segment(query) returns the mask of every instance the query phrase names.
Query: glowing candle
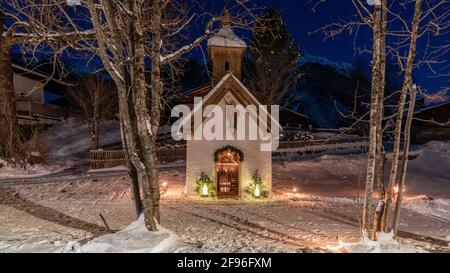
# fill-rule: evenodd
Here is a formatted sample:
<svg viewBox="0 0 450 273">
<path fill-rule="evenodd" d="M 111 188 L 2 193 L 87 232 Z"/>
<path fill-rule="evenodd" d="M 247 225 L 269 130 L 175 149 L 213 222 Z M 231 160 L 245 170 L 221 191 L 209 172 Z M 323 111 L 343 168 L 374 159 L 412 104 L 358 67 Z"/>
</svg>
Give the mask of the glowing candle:
<svg viewBox="0 0 450 273">
<path fill-rule="evenodd" d="M 209 195 L 208 191 L 208 187 L 206 183 L 204 183 L 203 186 L 202 190 L 202 194 L 203 196 L 207 196 Z"/>
<path fill-rule="evenodd" d="M 255 187 L 255 191 L 254 196 L 256 197 L 260 197 L 260 188 L 259 184 L 256 184 Z"/>
</svg>

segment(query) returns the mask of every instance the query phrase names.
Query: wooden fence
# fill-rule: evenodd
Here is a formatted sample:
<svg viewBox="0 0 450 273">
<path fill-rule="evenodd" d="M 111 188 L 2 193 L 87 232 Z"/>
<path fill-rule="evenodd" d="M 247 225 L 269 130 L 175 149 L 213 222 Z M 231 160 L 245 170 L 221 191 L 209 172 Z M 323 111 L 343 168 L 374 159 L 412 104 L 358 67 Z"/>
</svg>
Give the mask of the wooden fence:
<svg viewBox="0 0 450 273">
<path fill-rule="evenodd" d="M 314 154 L 319 152 L 312 146 L 328 146 L 332 144 L 347 143 L 355 143 L 367 141 L 367 138 L 355 138 L 353 139 L 343 139 L 317 140 L 293 141 L 280 142 L 278 151 L 274 151 L 274 157 L 287 153 L 287 149 L 303 148 L 310 147 L 304 152 L 296 151 L 299 153 Z M 93 150 L 91 153 L 91 168 L 96 169 L 113 167 L 127 164 L 122 150 Z M 157 151 L 158 162 L 163 163 L 167 163 L 179 161 L 186 159 L 186 146 L 171 148 L 159 148 Z"/>
<path fill-rule="evenodd" d="M 319 139 L 308 140 L 294 141 L 280 141 L 278 148 L 279 149 L 301 148 L 305 147 L 322 145 L 337 144 L 348 143 L 352 143 L 363 142 L 368 141 L 368 138 L 364 137 L 356 137 L 352 138 L 341 138 Z"/>
<path fill-rule="evenodd" d="M 123 150 L 93 150 L 90 152 L 91 158 L 91 168 L 94 169 L 107 168 L 114 167 L 122 165 L 126 165 L 125 156 Z M 186 159 L 186 148 L 182 147 L 181 148 L 171 149 L 159 149 L 157 152 L 157 158 L 160 163 L 168 163 Z"/>
<path fill-rule="evenodd" d="M 122 165 L 126 165 L 126 162 L 123 150 L 91 150 L 90 154 L 91 158 L 91 167 L 92 169 L 96 169 L 114 167 Z"/>
</svg>

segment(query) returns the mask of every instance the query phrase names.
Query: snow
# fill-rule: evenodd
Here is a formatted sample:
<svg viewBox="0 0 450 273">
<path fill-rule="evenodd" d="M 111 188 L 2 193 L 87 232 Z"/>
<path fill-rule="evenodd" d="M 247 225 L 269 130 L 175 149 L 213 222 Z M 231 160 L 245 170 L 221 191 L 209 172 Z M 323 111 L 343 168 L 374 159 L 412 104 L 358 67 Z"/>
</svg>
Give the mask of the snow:
<svg viewBox="0 0 450 273">
<path fill-rule="evenodd" d="M 5 161 L 0 158 L 0 179 L 8 178 L 12 177 L 16 178 L 29 177 L 34 177 L 41 176 L 62 171 L 70 166 L 68 164 L 61 164 L 51 165 L 35 164 L 33 165 L 27 164 L 25 168 L 22 168 L 18 166 L 12 166 Z"/>
<path fill-rule="evenodd" d="M 433 199 L 430 197 L 425 195 L 413 196 L 415 197 L 407 198 L 404 202 L 404 207 L 409 210 L 413 211 L 417 213 L 430 216 L 438 219 L 442 219 L 448 221 L 450 218 L 450 199 L 445 199 L 441 198 Z"/>
<path fill-rule="evenodd" d="M 240 38 L 235 34 L 230 26 L 224 26 L 219 30 L 217 34 L 212 37 L 208 40 L 208 46 L 232 47 L 240 48 L 244 48 L 246 47 L 246 43 Z"/>
<path fill-rule="evenodd" d="M 41 136 L 49 145 L 51 150 L 50 153 L 50 161 L 63 162 L 70 160 L 79 161 L 88 159 L 91 146 L 90 130 L 88 126 L 79 122 L 75 118 L 70 118 L 55 125 L 45 132 Z M 118 121 L 109 121 L 101 124 L 100 129 L 100 147 L 104 146 L 121 143 L 120 127 Z"/>
<path fill-rule="evenodd" d="M 424 111 L 439 107 L 449 104 L 450 104 L 450 98 L 449 100 L 447 96 L 446 99 L 443 101 L 436 100 L 425 105 L 421 107 L 419 107 L 415 110 L 414 114 L 419 114 L 423 112 Z"/>
<path fill-rule="evenodd" d="M 86 253 L 119 253 L 123 252 L 152 253 L 180 252 L 183 248 L 179 240 L 178 236 L 163 227 L 158 226 L 158 232 L 150 232 L 146 229 L 143 215 L 141 215 L 138 220 L 132 223 L 124 229 L 115 233 L 101 236 L 94 239 L 83 245 L 77 242 L 68 244 L 66 248 L 68 248 L 69 252 Z"/>
<path fill-rule="evenodd" d="M 415 247 L 404 243 L 400 243 L 393 238 L 393 233 L 381 233 L 377 235 L 377 240 L 375 241 L 364 238 L 358 243 L 345 243 L 339 240 L 339 245 L 335 247 L 329 246 L 329 250 L 336 252 L 359 253 L 422 253 L 427 252 L 419 247 Z"/>
<path fill-rule="evenodd" d="M 81 5 L 81 0 L 67 0 L 67 5 L 72 6 Z"/>
<path fill-rule="evenodd" d="M 312 159 L 288 162 L 286 168 L 279 162 L 273 162 L 273 197 L 267 200 L 250 200 L 192 199 L 184 197 L 185 166 L 177 163 L 169 166 L 162 166 L 159 171 L 161 185 L 166 185 L 167 189 L 161 196 L 161 227 L 158 233 L 147 233 L 141 219 L 136 223 L 131 199 L 130 184 L 125 174 L 112 174 L 124 168 L 113 168 L 105 170 L 110 176 L 101 178 L 100 170 L 93 171 L 88 178 L 58 183 L 9 185 L 12 192 L 7 195 L 4 188 L 0 187 L 0 210 L 0 252 L 303 252 L 307 251 L 358 252 L 449 252 L 450 235 L 450 193 L 449 176 L 450 142 L 431 142 L 413 149 L 420 156 L 412 161 L 407 176 L 405 196 L 400 222 L 400 231 L 435 238 L 439 243 L 405 235 L 394 240 L 390 234 L 381 234 L 376 242 L 361 239 L 361 232 L 357 221 L 361 219 L 362 196 L 366 158 L 365 154 L 318 156 Z M 84 244 L 87 239 L 92 237 L 92 230 L 83 228 L 86 222 L 97 226 L 104 227 L 98 213 L 103 215 L 111 229 L 120 231 L 113 234 L 101 235 Z M 60 221 L 62 214 L 72 218 L 69 224 Z M 294 186 L 298 192 L 293 193 Z"/>
<path fill-rule="evenodd" d="M 186 250 L 186 246 L 182 243 L 177 235 L 170 231 L 158 225 L 158 231 L 154 232 L 149 232 L 145 227 L 143 214 L 137 221 L 133 222 L 127 227 L 117 232 L 100 236 L 91 240 L 84 238 L 78 241 L 73 241 L 53 240 L 49 239 L 43 240 L 29 240 L 21 244 L 15 244 L 12 239 L 6 240 L 0 240 L 0 252 L 14 252 L 37 253 L 41 252 L 52 253 L 157 253 L 178 252 Z M 15 229 L 24 236 L 28 234 L 31 236 L 39 230 L 35 229 L 19 230 Z M 85 243 L 86 239 L 90 241 Z"/>
<path fill-rule="evenodd" d="M 299 64 L 313 63 L 317 63 L 320 64 L 324 66 L 329 66 L 346 75 L 352 70 L 353 70 L 353 65 L 349 63 L 343 62 L 334 62 L 325 57 L 311 55 L 307 53 L 299 57 Z"/>
<path fill-rule="evenodd" d="M 59 123 L 54 125 L 49 129 L 40 135 L 41 142 L 47 144 L 49 149 L 48 161 L 53 163 L 49 165 L 43 164 L 27 164 L 26 168 L 14 167 L 8 164 L 4 161 L 0 159 L 0 179 L 9 178 L 37 177 L 57 173 L 70 168 L 75 165 L 88 162 L 90 158 L 89 152 L 91 147 L 90 129 L 86 124 L 82 124 L 72 117 Z M 100 127 L 100 146 L 116 145 L 121 143 L 120 127 L 118 121 L 109 121 L 103 123 Z"/>
</svg>

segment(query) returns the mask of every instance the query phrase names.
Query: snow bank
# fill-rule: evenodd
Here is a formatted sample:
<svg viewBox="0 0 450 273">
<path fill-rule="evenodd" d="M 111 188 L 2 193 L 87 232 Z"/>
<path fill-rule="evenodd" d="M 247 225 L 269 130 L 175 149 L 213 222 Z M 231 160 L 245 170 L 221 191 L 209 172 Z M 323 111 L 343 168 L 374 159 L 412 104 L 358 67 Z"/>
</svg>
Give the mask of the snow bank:
<svg viewBox="0 0 450 273">
<path fill-rule="evenodd" d="M 76 121 L 74 118 L 70 118 L 55 125 L 40 136 L 49 144 L 50 150 L 50 161 L 66 161 L 69 159 L 78 161 L 82 159 L 88 159 L 91 146 L 90 130 L 87 125 Z M 121 143 L 120 125 L 117 121 L 103 122 L 100 127 L 100 146 L 104 146 Z"/>
<path fill-rule="evenodd" d="M 80 243 L 80 241 L 71 241 L 65 244 L 63 241 L 41 240 L 27 240 L 19 243 L 14 240 L 0 240 L 0 252 L 44 253 L 152 253 L 175 252 L 180 252 L 187 249 L 179 240 L 178 236 L 164 228 L 158 226 L 159 231 L 155 232 L 149 232 L 144 225 L 144 218 L 142 215 L 138 220 L 130 224 L 127 228 L 112 234 L 103 235 L 92 240 L 85 244 Z"/>
<path fill-rule="evenodd" d="M 331 251 L 335 252 L 358 253 L 423 253 L 427 252 L 418 247 L 413 246 L 398 242 L 393 237 L 393 233 L 380 233 L 377 237 L 377 241 L 373 241 L 366 238 L 364 238 L 358 243 L 353 244 L 351 243 L 345 243 L 339 240 L 339 245 L 335 247 L 329 246 L 328 247 Z"/>
<path fill-rule="evenodd" d="M 411 198 L 407 198 L 403 203 L 403 206 L 407 209 L 415 212 L 420 214 L 427 215 L 431 217 L 447 221 L 450 219 L 450 199 L 444 199 L 440 198 L 434 199 L 428 196 L 424 195 L 420 195 Z"/>
<path fill-rule="evenodd" d="M 48 165 L 36 164 L 33 165 L 27 164 L 26 168 L 22 168 L 14 166 L 9 165 L 5 160 L 0 159 L 0 179 L 13 177 L 16 178 L 34 177 L 38 176 L 47 175 L 47 174 L 59 172 L 69 167 L 69 164 Z"/>
<path fill-rule="evenodd" d="M 116 253 L 123 252 L 150 253 L 175 252 L 180 252 L 183 248 L 182 243 L 180 243 L 178 236 L 164 228 L 158 226 L 159 231 L 155 232 L 149 232 L 145 227 L 143 214 L 139 219 L 131 224 L 126 228 L 118 232 L 101 236 L 94 239 L 83 245 L 77 242 L 69 243 L 66 248 L 67 252 L 90 253 Z"/>
</svg>

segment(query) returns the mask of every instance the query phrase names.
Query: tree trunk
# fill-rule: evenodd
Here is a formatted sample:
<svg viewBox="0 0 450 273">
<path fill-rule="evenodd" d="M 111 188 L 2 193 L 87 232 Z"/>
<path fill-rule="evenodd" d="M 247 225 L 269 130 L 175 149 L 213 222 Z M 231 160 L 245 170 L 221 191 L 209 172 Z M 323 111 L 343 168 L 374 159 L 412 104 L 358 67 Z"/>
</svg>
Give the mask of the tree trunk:
<svg viewBox="0 0 450 273">
<path fill-rule="evenodd" d="M 392 229 L 395 237 L 397 233 L 399 223 L 400 213 L 403 195 L 405 181 L 408 162 L 409 149 L 410 143 L 410 137 L 411 125 L 414 113 L 416 94 L 417 96 L 417 89 L 414 85 L 410 90 L 410 97 L 408 113 L 407 119 L 405 124 L 404 133 L 404 142 L 402 158 L 402 164 L 399 182 L 398 187 L 398 192 L 395 207 L 393 221 L 393 225 Z"/>
<path fill-rule="evenodd" d="M 137 218 L 141 215 L 142 211 L 142 201 L 141 199 L 139 183 L 137 171 L 130 159 L 129 153 L 127 142 L 122 129 L 124 127 L 123 122 L 121 117 L 120 123 L 122 144 L 125 157 L 127 166 L 127 170 L 129 177 L 131 186 L 131 190 L 132 198 L 134 205 Z"/>
<path fill-rule="evenodd" d="M 390 218 L 392 201 L 393 201 L 394 189 L 397 177 L 398 165 L 398 160 L 400 149 L 401 132 L 403 115 L 407 92 L 412 84 L 412 77 L 413 63 L 415 58 L 420 19 L 421 17 L 421 8 L 423 0 L 416 0 L 412 28 L 410 44 L 407 60 L 403 84 L 398 105 L 398 109 L 396 119 L 396 125 L 394 135 L 394 143 L 391 161 L 392 161 L 387 191 L 385 199 L 385 205 L 382 217 L 381 227 L 384 232 L 388 232 L 388 222 Z"/>
<path fill-rule="evenodd" d="M 373 231 L 374 237 L 380 229 L 381 225 L 381 217 L 384 206 L 384 184 L 385 162 L 386 158 L 383 143 L 383 129 L 384 107 L 385 79 L 386 81 L 386 43 L 387 21 L 388 8 L 386 0 L 382 0 L 382 6 L 380 28 L 381 26 L 380 32 L 379 71 L 378 94 L 378 105 L 377 109 L 378 115 L 376 133 L 376 185 L 379 199 L 377 207 L 375 211 L 374 220 Z"/>
<path fill-rule="evenodd" d="M 142 207 L 144 207 L 144 214 L 149 211 L 145 209 L 150 205 L 145 201 L 149 202 L 149 200 L 144 198 L 144 202 L 141 201 L 139 186 L 139 181 L 141 181 L 145 193 L 144 185 L 148 184 L 147 170 L 141 159 L 140 152 L 137 148 L 136 134 L 133 128 L 133 123 L 130 112 L 128 96 L 130 93 L 131 88 L 128 88 L 123 85 L 117 86 L 119 101 L 119 109 L 121 120 L 122 140 L 125 156 L 127 161 L 128 173 L 130 177 L 131 186 L 136 212 L 139 216 L 142 211 Z M 148 227 L 146 221 L 146 226 Z"/>
<path fill-rule="evenodd" d="M 379 87 L 378 89 L 380 70 L 380 48 L 381 44 L 380 33 L 381 11 L 381 5 L 375 5 L 373 17 L 374 18 L 373 27 L 373 49 L 372 72 L 371 106 L 370 117 L 369 145 L 367 169 L 365 196 L 363 214 L 363 230 L 366 236 L 373 240 L 373 207 L 372 203 L 373 199 L 373 191 L 375 176 L 376 158 L 377 130 L 379 102 Z"/>
<path fill-rule="evenodd" d="M 91 126 L 91 150 L 98 150 L 99 148 L 99 121 L 95 119 L 94 120 Z"/>
<path fill-rule="evenodd" d="M 162 64 L 160 58 L 161 52 L 160 48 L 163 42 L 161 33 L 162 17 L 162 12 L 166 3 L 160 0 L 161 1 L 154 1 L 152 9 L 152 22 L 151 26 L 152 34 L 151 57 L 152 59 L 151 82 L 151 124 L 152 136 L 151 140 L 153 149 L 151 150 L 152 172 L 152 178 L 154 182 L 154 186 L 152 189 L 152 195 L 154 203 L 154 213 L 159 222 L 160 217 L 159 208 L 160 195 L 159 184 L 159 179 L 157 169 L 157 163 L 156 144 L 158 128 L 159 128 L 160 116 L 162 108 L 162 103 L 163 83 L 161 77 L 161 68 Z"/>
<path fill-rule="evenodd" d="M 101 25 L 97 10 L 93 2 L 87 2 L 87 5 L 92 21 L 93 26 L 96 31 L 96 35 L 100 49 L 99 54 L 103 64 L 114 81 L 118 92 L 119 112 L 121 121 L 122 139 L 123 147 L 128 164 L 133 196 L 134 197 L 136 210 L 138 213 L 144 207 L 144 214 L 148 212 L 149 204 L 145 204 L 148 199 L 144 200 L 144 204 L 140 202 L 139 186 L 138 179 L 143 186 L 148 184 L 147 168 L 143 162 L 139 149 L 142 151 L 136 136 L 137 128 L 133 111 L 131 111 L 130 103 L 130 99 L 134 90 L 134 83 L 133 76 L 135 75 L 133 62 L 128 62 L 128 67 L 123 60 L 133 59 L 134 53 L 134 46 L 132 42 L 134 41 L 133 30 L 135 26 L 134 21 L 135 16 L 131 16 L 130 30 L 127 37 L 128 45 L 126 49 L 124 45 L 123 37 L 119 37 L 117 32 L 112 33 L 115 42 L 114 46 L 123 55 L 128 49 L 128 55 L 115 56 L 115 63 L 111 62 L 106 45 L 108 41 Z M 106 1 L 107 20 L 114 26 L 112 31 L 117 30 L 117 26 L 115 24 L 114 9 L 111 1 Z M 129 0 L 129 7 L 133 12 L 133 7 L 138 6 L 135 0 Z M 117 75 L 117 68 L 120 64 L 122 75 Z M 128 68 L 131 70 L 128 74 L 128 79 L 125 72 Z M 150 215 L 145 218 L 152 221 L 153 217 Z M 151 226 L 146 220 L 146 225 L 150 230 Z"/>
<path fill-rule="evenodd" d="M 145 222 L 146 226 L 149 231 L 157 231 L 157 222 L 159 222 L 159 186 L 157 172 L 157 165 L 156 158 L 152 155 L 155 148 L 155 142 L 157 131 L 152 126 L 152 117 L 149 113 L 147 101 L 147 88 L 145 80 L 145 34 L 143 18 L 143 12 L 142 8 L 137 1 L 132 1 L 133 5 L 132 10 L 135 15 L 133 47 L 134 54 L 133 55 L 133 97 L 137 131 L 140 147 L 140 154 L 144 164 L 145 172 L 145 176 L 141 180 L 143 189 L 144 201 L 144 208 Z M 152 58 L 152 69 L 157 65 Z M 154 11 L 152 11 L 152 21 L 154 20 L 153 15 Z M 156 38 L 152 35 L 152 41 Z"/>
<path fill-rule="evenodd" d="M 386 80 L 386 43 L 387 21 L 388 8 L 386 0 L 382 0 L 382 8 L 380 38 L 380 65 L 379 86 L 378 84 L 379 91 L 378 95 L 379 95 L 378 111 L 377 132 L 376 157 L 377 161 L 376 164 L 377 168 L 376 180 L 377 190 L 379 195 L 379 199 L 384 199 L 384 179 L 385 153 L 383 143 L 383 129 L 384 107 L 385 82 Z"/>
<path fill-rule="evenodd" d="M 380 159 L 378 164 L 377 183 L 377 190 L 379 194 L 379 198 L 380 200 L 384 200 L 385 192 L 385 181 L 384 177 L 385 173 L 386 153 L 383 145 L 382 144 L 380 148 L 381 150 Z"/>
<path fill-rule="evenodd" d="M 6 160 L 12 163 L 18 163 L 23 159 L 22 146 L 20 136 L 20 130 L 16 116 L 15 97 L 15 93 L 13 77 L 13 72 L 11 66 L 11 59 L 10 46 L 7 40 L 3 35 L 4 14 L 0 10 L 0 24 L 2 27 L 0 31 L 0 112 L 0 157 L 2 157 Z"/>
</svg>

